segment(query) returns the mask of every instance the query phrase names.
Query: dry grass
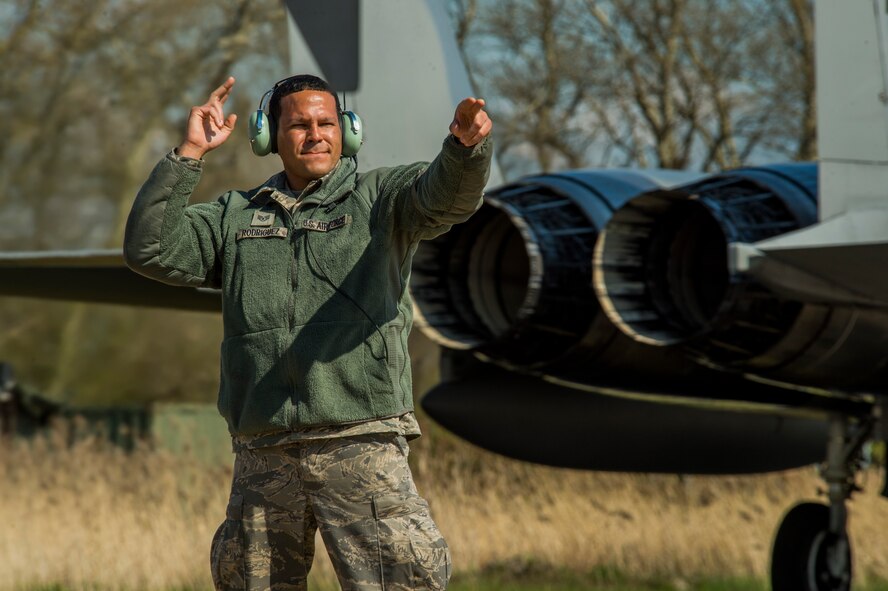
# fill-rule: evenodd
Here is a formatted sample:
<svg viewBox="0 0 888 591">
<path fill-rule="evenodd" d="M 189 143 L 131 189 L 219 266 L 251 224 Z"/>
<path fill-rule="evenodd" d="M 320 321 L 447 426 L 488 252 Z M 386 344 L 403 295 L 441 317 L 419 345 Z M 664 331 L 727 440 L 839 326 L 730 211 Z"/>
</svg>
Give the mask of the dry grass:
<svg viewBox="0 0 888 591">
<path fill-rule="evenodd" d="M 765 476 L 718 478 L 583 473 L 532 466 L 500 458 L 437 435 L 417 441 L 412 456 L 416 478 L 452 548 L 457 573 L 531 561 L 585 571 L 602 567 L 615 568 L 633 578 L 734 576 L 763 578 L 766 574 L 770 541 L 781 514 L 798 500 L 811 499 L 820 483 L 811 469 Z M 230 469 L 205 467 L 194 461 L 144 449 L 128 454 L 97 441 L 83 441 L 69 448 L 59 433 L 34 443 L 6 442 L 0 446 L 0 521 L 0 591 L 58 584 L 68 588 L 136 589 L 209 588 L 208 543 L 224 512 L 230 480 Z M 888 578 L 888 502 L 876 496 L 881 474 L 872 472 L 867 487 L 851 504 L 851 525 L 858 581 Z M 321 551 L 314 572 L 315 582 L 325 587 L 334 580 L 328 561 Z"/>
<path fill-rule="evenodd" d="M 36 440 L 33 445 L 6 443 L 2 450 L 0 521 L 5 525 L 0 532 L 0 585 L 2 589 L 58 584 L 74 588 L 96 585 L 109 588 L 167 589 L 174 586 L 207 586 L 208 545 L 226 504 L 230 471 L 220 468 L 213 470 L 144 449 L 128 454 L 100 441 L 83 441 L 68 449 L 59 431 L 49 440 Z"/>
</svg>

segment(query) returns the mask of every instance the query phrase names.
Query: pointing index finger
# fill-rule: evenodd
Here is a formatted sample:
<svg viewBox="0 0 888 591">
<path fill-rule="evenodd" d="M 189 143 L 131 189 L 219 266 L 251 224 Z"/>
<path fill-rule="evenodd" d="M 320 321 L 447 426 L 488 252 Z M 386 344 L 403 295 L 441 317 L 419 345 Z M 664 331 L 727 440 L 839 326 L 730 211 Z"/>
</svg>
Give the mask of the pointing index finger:
<svg viewBox="0 0 888 591">
<path fill-rule="evenodd" d="M 468 121 L 473 121 L 481 111 L 483 108 L 485 103 L 482 99 L 468 98 L 460 103 L 458 110 L 461 117 Z"/>
</svg>

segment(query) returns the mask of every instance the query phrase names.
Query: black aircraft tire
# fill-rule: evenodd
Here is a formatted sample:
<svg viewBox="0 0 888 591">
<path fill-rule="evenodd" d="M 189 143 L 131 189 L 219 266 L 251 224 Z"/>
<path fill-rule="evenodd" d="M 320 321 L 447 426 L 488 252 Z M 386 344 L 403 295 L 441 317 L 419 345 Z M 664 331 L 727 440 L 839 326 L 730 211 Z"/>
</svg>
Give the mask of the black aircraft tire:
<svg viewBox="0 0 888 591">
<path fill-rule="evenodd" d="M 846 545 L 846 569 L 838 575 L 832 575 L 827 567 L 827 551 L 838 542 L 838 536 L 829 532 L 829 521 L 830 511 L 828 506 L 815 503 L 802 503 L 791 509 L 786 515 L 777 532 L 772 551 L 771 576 L 772 591 L 849 591 L 851 584 L 851 556 L 850 545 Z"/>
</svg>

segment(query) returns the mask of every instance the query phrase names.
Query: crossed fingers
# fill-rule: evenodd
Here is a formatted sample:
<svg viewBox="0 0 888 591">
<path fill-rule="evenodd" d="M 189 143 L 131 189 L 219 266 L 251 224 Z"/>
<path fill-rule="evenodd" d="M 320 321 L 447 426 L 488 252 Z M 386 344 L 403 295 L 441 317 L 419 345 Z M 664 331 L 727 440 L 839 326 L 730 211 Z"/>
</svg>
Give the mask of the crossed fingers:
<svg viewBox="0 0 888 591">
<path fill-rule="evenodd" d="M 234 77 L 229 77 L 225 82 L 211 93 L 209 99 L 201 108 L 204 113 L 210 116 L 218 128 L 225 126 L 226 122 L 223 107 L 229 96 L 235 81 Z M 233 127 L 233 121 L 229 121 L 229 127 Z M 232 119 L 231 115 L 228 119 Z"/>
</svg>

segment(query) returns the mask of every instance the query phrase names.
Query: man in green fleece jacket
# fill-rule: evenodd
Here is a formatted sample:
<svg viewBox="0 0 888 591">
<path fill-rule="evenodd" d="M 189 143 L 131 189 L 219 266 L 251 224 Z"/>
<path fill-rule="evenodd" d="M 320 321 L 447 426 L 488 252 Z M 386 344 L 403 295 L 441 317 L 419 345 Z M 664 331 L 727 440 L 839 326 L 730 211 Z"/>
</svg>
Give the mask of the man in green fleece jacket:
<svg viewBox="0 0 888 591">
<path fill-rule="evenodd" d="M 269 104 L 273 149 L 282 161 L 283 171 L 251 191 L 230 191 L 214 202 L 187 205 L 199 179 L 204 155 L 227 141 L 237 117 L 222 110 L 235 82 L 232 77 L 212 93 L 206 103 L 191 109 L 184 141 L 158 163 L 137 196 L 127 224 L 124 255 L 131 269 L 159 281 L 176 285 L 213 287 L 222 289 L 224 335 L 218 408 L 228 423 L 237 457 L 228 512 L 212 543 L 211 566 L 216 589 L 305 589 L 314 551 L 314 533 L 319 528 L 343 589 L 445 589 L 450 573 L 450 552 L 431 518 L 427 504 L 417 493 L 407 463 L 407 440 L 420 434 L 414 415 L 407 339 L 412 323 L 412 303 L 407 289 L 412 256 L 420 240 L 434 237 L 467 218 L 480 206 L 491 160 L 490 122 L 481 99 L 468 98 L 459 103 L 441 151 L 434 160 L 358 173 L 356 158 L 342 156 L 343 136 L 338 98 L 322 79 L 301 74 L 275 84 Z"/>
</svg>

